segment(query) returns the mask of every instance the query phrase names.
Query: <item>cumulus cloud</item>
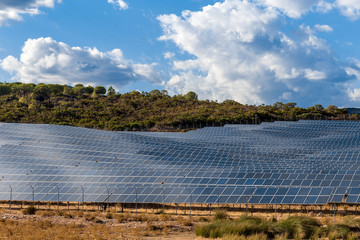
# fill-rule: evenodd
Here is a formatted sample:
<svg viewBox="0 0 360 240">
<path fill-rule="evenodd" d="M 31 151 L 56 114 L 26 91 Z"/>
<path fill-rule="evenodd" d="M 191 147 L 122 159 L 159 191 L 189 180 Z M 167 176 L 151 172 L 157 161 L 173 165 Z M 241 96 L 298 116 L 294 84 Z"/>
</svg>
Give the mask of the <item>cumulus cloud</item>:
<svg viewBox="0 0 360 240">
<path fill-rule="evenodd" d="M 277 9 L 279 10 L 286 15 L 292 18 L 299 18 L 303 15 L 310 11 L 314 10 L 316 11 L 325 12 L 329 11 L 332 7 L 332 4 L 329 3 L 323 0 L 303 0 L 299 1 L 289 0 L 257 0 L 257 2 L 268 7 L 272 7 Z"/>
<path fill-rule="evenodd" d="M 315 30 L 319 31 L 320 32 L 332 32 L 333 30 L 333 28 L 328 25 L 322 25 L 316 24 L 315 26 Z"/>
<path fill-rule="evenodd" d="M 107 52 L 102 52 L 95 48 L 82 47 L 71 47 L 64 43 L 55 41 L 51 38 L 40 38 L 36 39 L 30 39 L 26 41 L 19 59 L 9 56 L 0 61 L 0 67 L 12 74 L 13 74 L 13 80 L 17 80 L 23 82 L 29 82 L 40 83 L 38 82 L 51 83 L 74 84 L 76 83 L 112 85 L 119 87 L 123 86 L 133 81 L 144 80 L 156 83 L 160 83 L 160 75 L 154 68 L 154 64 L 150 65 L 133 63 L 133 62 L 125 59 L 121 50 L 117 49 Z"/>
<path fill-rule="evenodd" d="M 336 0 L 335 4 L 334 5 L 340 10 L 342 14 L 348 17 L 353 20 L 356 20 L 360 18 L 360 1 L 356 0 Z"/>
<path fill-rule="evenodd" d="M 165 84 L 172 93 L 185 93 L 189 91 L 196 91 L 201 98 L 217 100 L 234 99 L 243 103 L 252 104 L 272 103 L 284 100 L 298 102 L 305 104 L 331 104 L 335 102 L 340 105 L 349 100 L 347 84 L 356 77 L 346 71 L 347 63 L 339 62 L 332 52 L 326 41 L 318 37 L 315 30 L 305 25 L 300 26 L 290 35 L 280 30 L 284 22 L 280 17 L 281 13 L 274 7 L 247 1 L 233 0 L 227 0 L 205 7 L 200 11 L 194 12 L 184 11 L 181 16 L 173 15 L 162 15 L 158 17 L 163 29 L 163 35 L 160 40 L 173 42 L 182 51 L 192 56 L 184 60 L 172 59 L 173 70 L 171 79 Z M 295 17 L 313 7 L 321 1 L 282 1 L 286 4 L 292 2 L 298 7 L 300 11 L 288 13 Z M 266 0 L 262 1 L 274 5 L 277 1 Z"/>
<path fill-rule="evenodd" d="M 120 7 L 118 8 L 124 10 L 128 9 L 128 5 L 125 1 L 121 0 L 108 0 L 108 3 L 112 4 L 117 7 Z"/>
<path fill-rule="evenodd" d="M 31 15 L 36 15 L 41 13 L 39 9 L 39 8 L 43 7 L 47 7 L 50 8 L 54 7 L 55 2 L 61 2 L 61 0 L 4 0 L 0 1 L 0 26 L 7 24 L 9 20 L 17 21 L 21 21 L 22 19 L 22 15 L 26 14 Z"/>
</svg>

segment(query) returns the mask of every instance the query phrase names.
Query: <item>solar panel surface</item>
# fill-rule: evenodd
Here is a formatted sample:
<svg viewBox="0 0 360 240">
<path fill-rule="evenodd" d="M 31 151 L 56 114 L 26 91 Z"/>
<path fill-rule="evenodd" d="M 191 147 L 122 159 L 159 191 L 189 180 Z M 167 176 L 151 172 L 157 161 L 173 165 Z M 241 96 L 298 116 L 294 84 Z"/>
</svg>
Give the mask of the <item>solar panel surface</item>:
<svg viewBox="0 0 360 240">
<path fill-rule="evenodd" d="M 21 200 L 32 201 L 32 189 L 34 189 L 35 201 L 56 201 L 59 193 L 60 201 L 82 201 L 83 187 L 85 202 L 98 202 L 189 203 L 228 203 L 279 204 L 324 204 L 331 202 L 360 203 L 360 144 L 360 123 L 340 121 L 299 121 L 287 122 L 263 123 L 259 125 L 227 125 L 223 127 L 210 127 L 184 133 L 133 132 L 111 132 L 67 126 L 0 123 L 0 200 L 9 200 L 10 185 L 12 189 L 12 200 Z"/>
</svg>

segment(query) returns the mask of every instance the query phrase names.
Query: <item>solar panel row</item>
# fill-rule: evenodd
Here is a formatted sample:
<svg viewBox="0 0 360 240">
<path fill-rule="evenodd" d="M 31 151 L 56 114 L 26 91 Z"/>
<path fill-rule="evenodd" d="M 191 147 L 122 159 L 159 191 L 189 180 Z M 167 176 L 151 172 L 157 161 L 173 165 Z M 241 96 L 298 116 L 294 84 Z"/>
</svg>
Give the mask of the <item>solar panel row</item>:
<svg viewBox="0 0 360 240">
<path fill-rule="evenodd" d="M 339 121 L 301 121 L 287 122 L 263 123 L 259 125 L 227 125 L 223 127 L 210 127 L 184 133 L 137 132 L 111 132 L 66 126 L 21 124 L 0 123 L 0 199 L 8 200 L 11 185 L 14 200 L 32 200 L 32 188 L 36 201 L 52 201 L 57 200 L 59 190 L 60 201 L 81 201 L 84 188 L 85 202 L 143 202 L 216 203 L 293 204 L 325 204 L 329 202 L 359 203 L 360 189 L 360 136 L 360 123 Z"/>
</svg>

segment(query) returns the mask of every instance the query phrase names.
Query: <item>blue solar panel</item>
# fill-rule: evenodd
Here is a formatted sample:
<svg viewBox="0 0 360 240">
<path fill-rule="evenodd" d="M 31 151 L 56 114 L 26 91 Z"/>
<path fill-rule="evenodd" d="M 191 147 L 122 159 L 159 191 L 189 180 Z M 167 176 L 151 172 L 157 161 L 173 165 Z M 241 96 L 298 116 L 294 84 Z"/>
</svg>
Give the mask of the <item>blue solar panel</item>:
<svg viewBox="0 0 360 240">
<path fill-rule="evenodd" d="M 243 203 L 266 204 L 324 204 L 331 202 L 359 203 L 360 187 L 360 123 L 340 121 L 301 121 L 297 122 L 285 122 L 263 123 L 259 125 L 227 125 L 223 127 L 210 127 L 184 133 L 136 132 L 111 132 L 66 126 L 0 123 L 0 199 L 9 200 L 10 186 L 13 190 L 12 200 L 32 200 L 32 186 L 34 189 L 36 201 L 44 201 L 57 200 L 57 186 L 59 190 L 60 201 L 81 201 L 83 186 L 86 202 L 156 202 Z"/>
</svg>

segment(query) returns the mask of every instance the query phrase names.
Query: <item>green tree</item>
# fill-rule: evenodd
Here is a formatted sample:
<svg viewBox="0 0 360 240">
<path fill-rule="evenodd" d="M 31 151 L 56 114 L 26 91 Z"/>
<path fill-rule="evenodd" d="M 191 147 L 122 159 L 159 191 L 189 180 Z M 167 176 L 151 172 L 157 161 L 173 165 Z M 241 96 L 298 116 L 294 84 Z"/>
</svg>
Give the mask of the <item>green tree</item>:
<svg viewBox="0 0 360 240">
<path fill-rule="evenodd" d="M 62 94 L 64 90 L 64 86 L 59 84 L 48 84 L 47 86 L 49 87 L 52 93 L 52 94 L 57 95 Z"/>
<path fill-rule="evenodd" d="M 0 84 L 0 95 L 7 95 L 11 93 L 11 89 L 10 86 L 9 86 L 5 84 Z"/>
<path fill-rule="evenodd" d="M 96 86 L 94 90 L 94 93 L 98 95 L 102 95 L 106 94 L 106 90 L 105 87 L 101 86 Z"/>
<path fill-rule="evenodd" d="M 70 95 L 71 93 L 71 89 L 68 85 L 64 85 L 63 90 L 63 94 L 66 95 Z"/>
<path fill-rule="evenodd" d="M 85 87 L 84 89 L 84 93 L 89 95 L 93 93 L 94 92 L 94 88 L 93 87 L 89 85 L 90 86 Z"/>
<path fill-rule="evenodd" d="M 32 83 L 28 84 L 24 84 L 20 83 L 22 84 L 13 84 L 12 86 L 12 90 L 16 95 L 21 96 L 26 96 L 31 94 L 36 86 L 36 85 Z"/>
<path fill-rule="evenodd" d="M 107 95 L 110 96 L 114 96 L 116 93 L 115 89 L 111 86 L 110 86 L 107 91 Z"/>
<path fill-rule="evenodd" d="M 40 84 L 35 87 L 33 92 L 32 95 L 33 99 L 40 101 L 43 101 L 50 98 L 51 93 L 51 89 L 48 86 L 44 84 Z"/>
<path fill-rule="evenodd" d="M 188 92 L 185 96 L 184 94 L 185 99 L 194 101 L 198 100 L 198 96 L 195 92 L 192 91 Z"/>
</svg>

